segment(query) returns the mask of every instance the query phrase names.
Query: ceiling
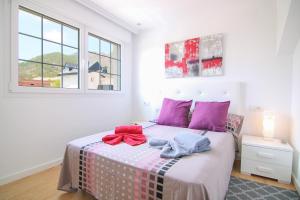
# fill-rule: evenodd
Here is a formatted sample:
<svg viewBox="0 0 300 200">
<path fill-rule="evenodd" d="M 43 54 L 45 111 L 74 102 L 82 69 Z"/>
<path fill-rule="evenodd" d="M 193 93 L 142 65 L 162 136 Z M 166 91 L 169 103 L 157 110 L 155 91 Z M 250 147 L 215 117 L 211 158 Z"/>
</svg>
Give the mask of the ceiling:
<svg viewBox="0 0 300 200">
<path fill-rule="evenodd" d="M 250 2 L 260 2 L 261 0 L 244 1 L 236 0 L 214 0 L 76 0 L 84 5 L 85 4 L 90 3 L 90 8 L 95 9 L 102 10 L 102 14 L 111 20 L 117 23 L 122 22 L 124 27 L 127 25 L 134 32 L 141 30 L 157 27 L 162 27 L 167 24 L 175 24 L 179 21 L 194 21 L 196 22 L 204 19 L 199 19 L 199 16 L 206 16 L 216 14 L 222 19 L 222 14 L 228 14 L 239 11 L 241 7 L 245 9 L 249 6 L 252 6 Z M 272 2 L 277 2 L 272 0 L 265 0 L 266 4 Z M 225 9 L 228 12 L 224 12 Z"/>
<path fill-rule="evenodd" d="M 170 0 L 160 0 L 162 1 L 156 0 L 89 0 L 96 4 L 107 12 L 111 14 L 139 30 L 150 28 L 158 24 L 164 23 L 164 18 L 163 14 L 167 4 L 175 4 Z"/>
</svg>

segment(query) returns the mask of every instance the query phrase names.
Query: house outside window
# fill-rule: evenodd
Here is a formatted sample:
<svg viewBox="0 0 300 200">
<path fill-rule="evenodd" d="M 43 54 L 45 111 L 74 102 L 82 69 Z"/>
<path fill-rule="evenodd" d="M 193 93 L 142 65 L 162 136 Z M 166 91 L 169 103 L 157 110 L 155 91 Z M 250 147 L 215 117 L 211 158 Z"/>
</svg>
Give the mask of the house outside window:
<svg viewBox="0 0 300 200">
<path fill-rule="evenodd" d="M 121 45 L 103 38 L 99 36 L 89 33 L 88 36 L 88 90 L 104 90 L 121 91 Z"/>
</svg>

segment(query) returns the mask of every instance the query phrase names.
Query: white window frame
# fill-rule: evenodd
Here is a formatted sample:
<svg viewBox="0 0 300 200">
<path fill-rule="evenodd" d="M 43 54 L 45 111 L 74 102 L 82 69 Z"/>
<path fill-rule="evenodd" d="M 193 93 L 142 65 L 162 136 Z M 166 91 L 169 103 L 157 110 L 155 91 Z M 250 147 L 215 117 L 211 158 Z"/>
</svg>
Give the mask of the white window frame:
<svg viewBox="0 0 300 200">
<path fill-rule="evenodd" d="M 123 42 L 104 33 L 104 31 L 90 27 L 81 22 L 76 21 L 58 12 L 53 8 L 46 7 L 39 2 L 30 0 L 16 0 L 11 2 L 11 60 L 10 75 L 9 92 L 16 93 L 65 93 L 94 94 L 124 94 L 125 89 L 124 86 L 124 44 Z M 80 66 L 79 73 L 79 89 L 57 88 L 35 87 L 18 86 L 18 50 L 19 52 L 18 43 L 19 43 L 18 38 L 19 33 L 18 28 L 18 18 L 19 6 L 21 6 L 37 12 L 57 20 L 75 27 L 79 29 L 79 62 Z M 89 90 L 88 87 L 88 33 L 91 33 L 108 40 L 117 43 L 121 45 L 121 91 L 105 90 Z"/>
<path fill-rule="evenodd" d="M 85 47 L 86 51 L 85 64 L 85 70 L 86 78 L 85 82 L 86 88 L 86 93 L 91 94 L 123 94 L 125 90 L 124 89 L 124 80 L 123 76 L 125 71 L 124 68 L 123 64 L 124 56 L 124 44 L 123 42 L 104 33 L 100 29 L 96 29 L 91 27 L 86 27 L 85 36 L 85 42 L 86 46 Z M 118 90 L 96 90 L 88 89 L 88 37 L 89 33 L 115 43 L 119 44 L 121 48 L 121 63 L 120 61 L 121 69 L 121 82 L 120 84 L 121 90 L 117 91 Z"/>
</svg>

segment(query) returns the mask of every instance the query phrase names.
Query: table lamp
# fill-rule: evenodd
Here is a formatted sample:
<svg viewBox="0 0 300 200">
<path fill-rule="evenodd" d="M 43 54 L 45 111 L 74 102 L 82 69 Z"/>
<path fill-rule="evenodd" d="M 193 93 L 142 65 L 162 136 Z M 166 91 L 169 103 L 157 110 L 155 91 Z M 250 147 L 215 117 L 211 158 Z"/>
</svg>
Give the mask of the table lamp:
<svg viewBox="0 0 300 200">
<path fill-rule="evenodd" d="M 273 113 L 269 111 L 265 111 L 264 113 L 263 120 L 263 133 L 264 139 L 273 139 L 274 135 L 274 131 L 275 119 L 274 113 Z"/>
</svg>

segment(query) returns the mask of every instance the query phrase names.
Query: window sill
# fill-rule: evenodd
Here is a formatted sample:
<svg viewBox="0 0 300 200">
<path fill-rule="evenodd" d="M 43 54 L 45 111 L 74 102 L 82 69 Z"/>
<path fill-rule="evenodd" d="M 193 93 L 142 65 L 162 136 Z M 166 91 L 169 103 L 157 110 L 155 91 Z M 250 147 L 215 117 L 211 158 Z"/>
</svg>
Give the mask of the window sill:
<svg viewBox="0 0 300 200">
<path fill-rule="evenodd" d="M 54 88 L 32 87 L 28 87 L 20 86 L 10 85 L 9 89 L 9 93 L 31 94 L 82 94 L 101 95 L 113 95 L 124 94 L 125 92 L 121 90 L 122 91 L 118 91 L 100 90 L 96 90 L 74 89 L 58 88 Z"/>
<path fill-rule="evenodd" d="M 81 93 L 84 91 L 81 89 L 75 89 L 57 88 L 52 88 L 32 87 L 16 86 L 12 86 L 9 88 L 9 92 L 12 93 L 41 93 L 39 94 L 47 93 L 51 93 L 58 94 L 65 93 L 72 94 L 70 93 L 77 94 Z"/>
<path fill-rule="evenodd" d="M 124 91 L 120 90 L 122 91 L 108 90 L 86 90 L 85 93 L 88 94 L 95 94 L 95 95 L 99 94 L 112 95 L 117 94 L 115 95 L 120 94 L 124 94 Z"/>
</svg>

